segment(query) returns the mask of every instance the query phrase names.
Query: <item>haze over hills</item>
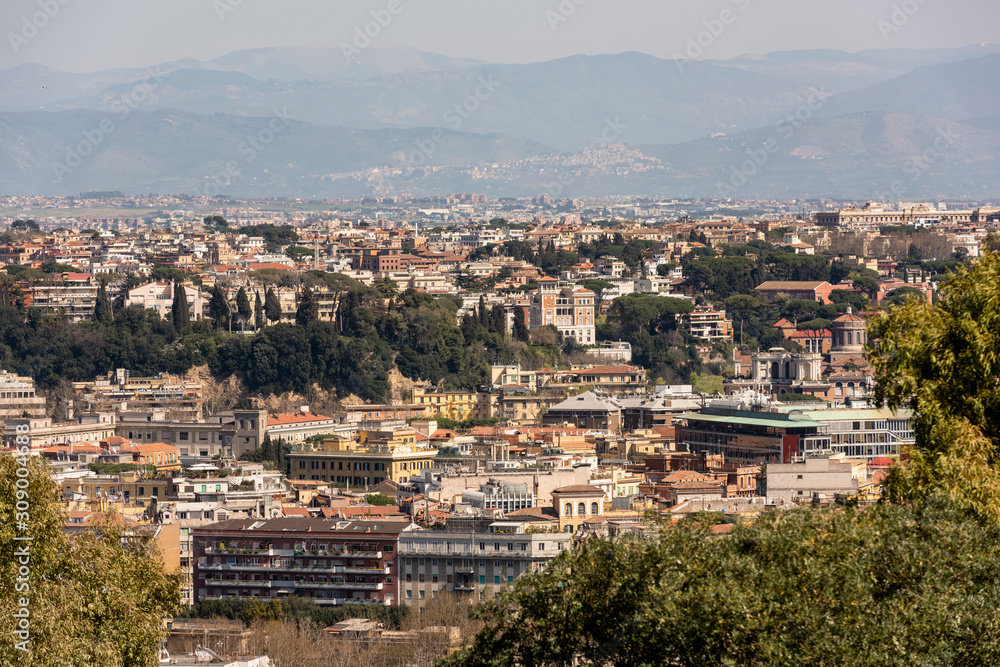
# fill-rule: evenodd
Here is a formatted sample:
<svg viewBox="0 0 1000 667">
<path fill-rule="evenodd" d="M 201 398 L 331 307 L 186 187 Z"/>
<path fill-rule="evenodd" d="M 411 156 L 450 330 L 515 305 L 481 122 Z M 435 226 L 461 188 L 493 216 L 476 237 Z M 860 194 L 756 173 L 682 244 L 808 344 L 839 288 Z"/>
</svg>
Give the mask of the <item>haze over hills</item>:
<svg viewBox="0 0 1000 667">
<path fill-rule="evenodd" d="M 486 64 L 409 50 L 365 49 L 363 65 L 348 64 L 338 49 L 276 48 L 237 52 L 208 62 L 178 61 L 147 70 L 127 69 L 76 75 L 29 64 L 0 72 L 6 113 L 0 115 L 0 192 L 70 194 L 83 190 L 116 188 L 136 192 L 204 192 L 207 183 L 233 195 L 331 197 L 398 191 L 417 192 L 485 191 L 498 195 L 531 195 L 547 191 L 557 196 L 628 194 L 707 196 L 723 194 L 749 156 L 774 139 L 763 165 L 732 196 L 787 197 L 827 194 L 866 198 L 891 190 L 914 159 L 933 147 L 942 126 L 957 136 L 943 156 L 919 169 L 912 196 L 925 189 L 944 196 L 988 196 L 1000 176 L 996 80 L 1000 80 L 1000 45 L 977 45 L 965 49 L 785 52 L 720 61 L 678 63 L 638 53 L 574 57 L 525 65 Z M 103 123 L 113 124 L 75 169 L 59 169 L 77 145 Z M 246 141 L 276 120 L 289 115 L 288 125 L 247 162 Z M 240 173 L 218 179 L 234 162 Z M 385 166 L 402 167 L 387 181 Z"/>
<path fill-rule="evenodd" d="M 962 61 L 1000 53 L 1000 44 L 978 44 L 970 46 L 948 49 L 877 49 L 851 53 L 830 49 L 774 52 L 760 55 L 750 54 L 726 60 L 710 61 L 718 64 L 756 73 L 790 80 L 814 87 L 825 86 L 833 92 L 844 92 L 871 86 L 902 75 L 919 67 Z"/>
</svg>

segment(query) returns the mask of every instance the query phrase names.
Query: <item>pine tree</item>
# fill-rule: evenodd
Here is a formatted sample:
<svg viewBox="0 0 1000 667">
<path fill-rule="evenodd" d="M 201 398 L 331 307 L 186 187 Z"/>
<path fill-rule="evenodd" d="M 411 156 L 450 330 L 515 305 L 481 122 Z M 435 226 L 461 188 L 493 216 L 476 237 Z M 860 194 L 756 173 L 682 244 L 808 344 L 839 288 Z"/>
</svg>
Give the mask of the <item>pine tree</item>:
<svg viewBox="0 0 1000 667">
<path fill-rule="evenodd" d="M 268 288 L 265 297 L 264 310 L 266 318 L 269 322 L 276 322 L 280 320 L 281 314 L 281 307 L 280 302 L 273 288 Z"/>
<path fill-rule="evenodd" d="M 260 331 L 264 326 L 264 308 L 260 297 L 260 293 L 256 291 L 254 309 L 254 314 L 255 330 Z"/>
<path fill-rule="evenodd" d="M 190 330 L 190 311 L 185 287 L 179 282 L 174 284 L 173 295 L 173 300 L 171 308 L 172 319 L 174 328 L 179 334 Z"/>
</svg>

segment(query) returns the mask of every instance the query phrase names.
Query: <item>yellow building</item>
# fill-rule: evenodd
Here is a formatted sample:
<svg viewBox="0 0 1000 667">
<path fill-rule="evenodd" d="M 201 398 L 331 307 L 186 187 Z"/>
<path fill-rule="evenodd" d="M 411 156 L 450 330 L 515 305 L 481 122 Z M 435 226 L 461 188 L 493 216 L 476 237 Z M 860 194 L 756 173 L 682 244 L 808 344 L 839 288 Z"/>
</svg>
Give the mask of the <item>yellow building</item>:
<svg viewBox="0 0 1000 667">
<path fill-rule="evenodd" d="M 290 462 L 290 479 L 317 480 L 354 486 L 374 485 L 383 481 L 406 482 L 412 477 L 419 476 L 421 471 L 433 467 L 438 450 L 420 446 L 417 442 L 418 434 L 410 428 L 393 431 L 362 431 L 359 436 L 360 442 L 330 438 L 317 445 L 305 443 L 296 447 L 287 457 Z"/>
<path fill-rule="evenodd" d="M 411 402 L 417 405 L 424 406 L 426 418 L 442 417 L 459 421 L 472 418 L 477 419 L 486 419 L 492 417 L 490 394 L 480 394 L 476 392 L 434 392 L 419 388 L 413 388 Z"/>
<path fill-rule="evenodd" d="M 153 498 L 159 502 L 166 501 L 170 478 L 144 478 L 132 470 L 116 475 L 90 475 L 62 480 L 60 484 L 61 495 L 65 500 L 78 501 L 88 501 L 105 499 L 128 506 L 145 507 Z"/>
<path fill-rule="evenodd" d="M 583 522 L 604 516 L 604 508 L 605 492 L 598 487 L 587 485 L 573 485 L 554 489 L 551 493 L 555 510 L 558 517 L 560 530 L 564 532 L 576 532 Z"/>
</svg>

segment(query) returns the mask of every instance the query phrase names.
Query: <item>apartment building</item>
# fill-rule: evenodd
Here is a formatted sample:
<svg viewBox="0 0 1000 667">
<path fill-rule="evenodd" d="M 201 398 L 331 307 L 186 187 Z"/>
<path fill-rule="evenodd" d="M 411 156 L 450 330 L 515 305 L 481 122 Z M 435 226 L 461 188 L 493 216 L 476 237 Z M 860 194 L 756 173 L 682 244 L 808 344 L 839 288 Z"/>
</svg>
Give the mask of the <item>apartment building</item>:
<svg viewBox="0 0 1000 667">
<path fill-rule="evenodd" d="M 553 278 L 540 278 L 538 291 L 531 300 L 529 326 L 532 329 L 548 325 L 555 326 L 564 337 L 573 338 L 581 345 L 592 345 L 596 343 L 595 319 L 595 296 L 594 292 L 572 284 L 565 284 Z"/>
<path fill-rule="evenodd" d="M 33 379 L 29 377 L 22 377 L 6 371 L 0 371 L 0 419 L 31 417 L 37 418 L 44 417 L 46 413 L 46 400 L 44 396 L 36 395 Z"/>
<path fill-rule="evenodd" d="M 528 532 L 531 524 L 521 521 L 472 518 L 448 520 L 443 530 L 416 530 L 402 533 L 399 546 L 401 603 L 423 608 L 442 591 L 468 596 L 476 600 L 491 596 L 523 574 L 541 569 L 550 560 L 571 546 L 572 534 L 565 532 Z"/>
<path fill-rule="evenodd" d="M 126 307 L 135 305 L 154 310 L 164 319 L 171 318 L 174 299 L 174 282 L 152 282 L 131 289 L 125 302 Z M 202 319 L 204 314 L 204 301 L 199 289 L 187 284 L 183 285 L 188 303 L 190 320 L 197 320 Z"/>
<path fill-rule="evenodd" d="M 328 439 L 319 444 L 303 443 L 295 447 L 287 457 L 290 462 L 291 478 L 302 480 L 310 479 L 350 485 L 358 487 L 375 485 L 383 481 L 404 482 L 433 466 L 438 450 L 417 445 L 415 433 L 412 429 L 399 429 L 414 435 L 403 434 L 390 437 L 371 437 L 378 432 L 362 432 L 363 442 L 337 439 Z"/>
<path fill-rule="evenodd" d="M 492 417 L 492 403 L 490 395 L 470 391 L 444 392 L 429 391 L 423 388 L 416 387 L 412 390 L 411 403 L 425 406 L 425 416 L 429 418 L 443 417 L 459 421 L 471 418 L 478 419 L 486 419 Z"/>
<path fill-rule="evenodd" d="M 196 602 L 224 599 L 280 599 L 287 596 L 307 597 L 324 606 L 355 605 L 389 606 L 400 603 L 398 546 L 400 539 L 413 525 L 407 521 L 335 521 L 313 518 L 283 517 L 269 520 L 230 520 L 191 529 L 194 547 L 194 597 Z"/>
<path fill-rule="evenodd" d="M 681 318 L 683 328 L 694 337 L 704 340 L 732 342 L 733 338 L 733 324 L 731 320 L 727 319 L 725 309 L 719 309 L 707 306 L 697 306 L 692 312 L 683 314 Z"/>
<path fill-rule="evenodd" d="M 299 442 L 313 436 L 320 435 L 328 435 L 334 433 L 339 425 L 338 420 L 331 417 L 311 413 L 308 406 L 302 406 L 297 412 L 268 415 L 267 420 L 267 433 L 272 440 L 280 438 L 289 443 Z"/>
<path fill-rule="evenodd" d="M 98 286 L 88 274 L 65 274 L 61 283 L 32 285 L 25 283 L 18 284 L 26 295 L 25 305 L 61 315 L 69 322 L 75 323 L 92 320 L 97 300 Z"/>
</svg>

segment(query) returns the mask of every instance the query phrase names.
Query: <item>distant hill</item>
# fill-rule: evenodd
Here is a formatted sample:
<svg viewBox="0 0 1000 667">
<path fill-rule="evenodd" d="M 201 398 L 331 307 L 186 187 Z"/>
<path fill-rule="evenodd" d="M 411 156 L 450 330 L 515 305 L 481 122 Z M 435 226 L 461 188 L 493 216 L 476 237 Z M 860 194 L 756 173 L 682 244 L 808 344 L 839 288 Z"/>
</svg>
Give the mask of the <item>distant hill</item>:
<svg viewBox="0 0 1000 667">
<path fill-rule="evenodd" d="M 219 114 L 203 115 L 173 110 L 135 112 L 124 118 L 109 113 L 79 110 L 54 113 L 34 112 L 0 114 L 0 193 L 72 194 L 87 190 L 120 189 L 126 192 L 202 193 L 211 190 L 236 195 L 300 196 L 337 190 L 323 184 L 327 175 L 388 165 L 436 168 L 444 166 L 519 160 L 553 150 L 530 140 L 510 135 L 465 134 L 424 128 L 369 130 L 319 126 L 272 117 L 238 117 Z M 89 152 L 77 161 L 76 154 Z"/>
<path fill-rule="evenodd" d="M 816 87 L 825 86 L 833 92 L 845 92 L 877 84 L 902 75 L 919 67 L 973 59 L 1000 52 L 999 44 L 981 44 L 951 49 L 889 49 L 867 50 L 855 53 L 826 49 L 774 52 L 760 55 L 750 54 L 731 59 L 711 62 L 751 72 L 781 78 Z"/>
<path fill-rule="evenodd" d="M 956 196 L 987 197 L 1000 195 L 1000 131 L 911 114 L 889 113 L 859 113 L 831 119 L 814 119 L 796 129 L 789 125 L 773 126 L 724 137 L 707 138 L 672 146 L 640 146 L 643 153 L 661 159 L 668 170 L 663 182 L 678 194 L 721 195 L 736 198 L 834 196 L 904 200 L 910 197 Z"/>
<path fill-rule="evenodd" d="M 298 119 L 310 123 L 374 129 L 381 127 L 443 127 L 464 132 L 513 133 L 566 150 L 579 150 L 601 136 L 607 123 L 618 118 L 626 127 L 622 139 L 637 142 L 668 143 L 692 139 L 715 132 L 748 129 L 767 122 L 802 98 L 805 88 L 792 82 L 706 63 L 692 63 L 680 69 L 676 63 L 642 54 L 627 53 L 610 56 L 579 56 L 530 65 L 484 65 L 455 70 L 453 60 L 434 70 L 398 72 L 356 80 L 262 80 L 243 72 L 184 67 L 161 66 L 162 78 L 150 81 L 140 95 L 143 110 L 171 108 L 195 112 L 257 116 L 269 114 L 274 107 L 294 103 Z M 44 106 L 48 110 L 79 108 L 111 110 L 148 75 L 142 73 L 133 80 L 111 84 L 99 92 L 62 98 Z M 85 87 L 79 81 L 71 89 L 75 93 Z M 6 108 L 26 109 L 22 104 Z"/>
<path fill-rule="evenodd" d="M 964 121 L 986 116 L 1000 109 L 1000 88 L 996 84 L 1000 79 L 1000 54 L 993 54 L 975 59 L 921 67 L 888 81 L 855 91 L 843 93 L 828 101 L 820 115 L 831 117 L 864 111 L 912 113 L 949 119 L 955 121 Z"/>
<path fill-rule="evenodd" d="M 857 198 L 995 197 L 1000 177 L 1000 89 L 1000 45 L 986 44 L 959 49 L 870 51 L 854 54 L 823 50 L 775 53 L 716 62 L 675 62 L 637 53 L 572 57 L 524 65 L 486 64 L 402 49 L 365 49 L 359 62 L 349 62 L 338 49 L 275 48 L 236 52 L 209 62 L 178 61 L 147 70 L 128 69 L 74 75 L 34 64 L 0 71 L 4 112 L 0 112 L 0 194 L 70 194 L 85 190 L 194 193 L 209 190 L 248 196 L 338 197 L 386 192 L 441 193 L 464 191 L 516 196 L 542 193 L 576 197 L 611 195 L 773 197 L 835 196 Z M 75 167 L 71 147 L 90 151 Z M 825 92 L 821 103 L 804 106 L 817 89 Z M 261 133 L 269 139 L 256 148 L 249 139 Z M 397 174 L 384 168 L 401 164 L 407 168 Z M 941 132 L 951 138 L 940 152 Z"/>
</svg>

